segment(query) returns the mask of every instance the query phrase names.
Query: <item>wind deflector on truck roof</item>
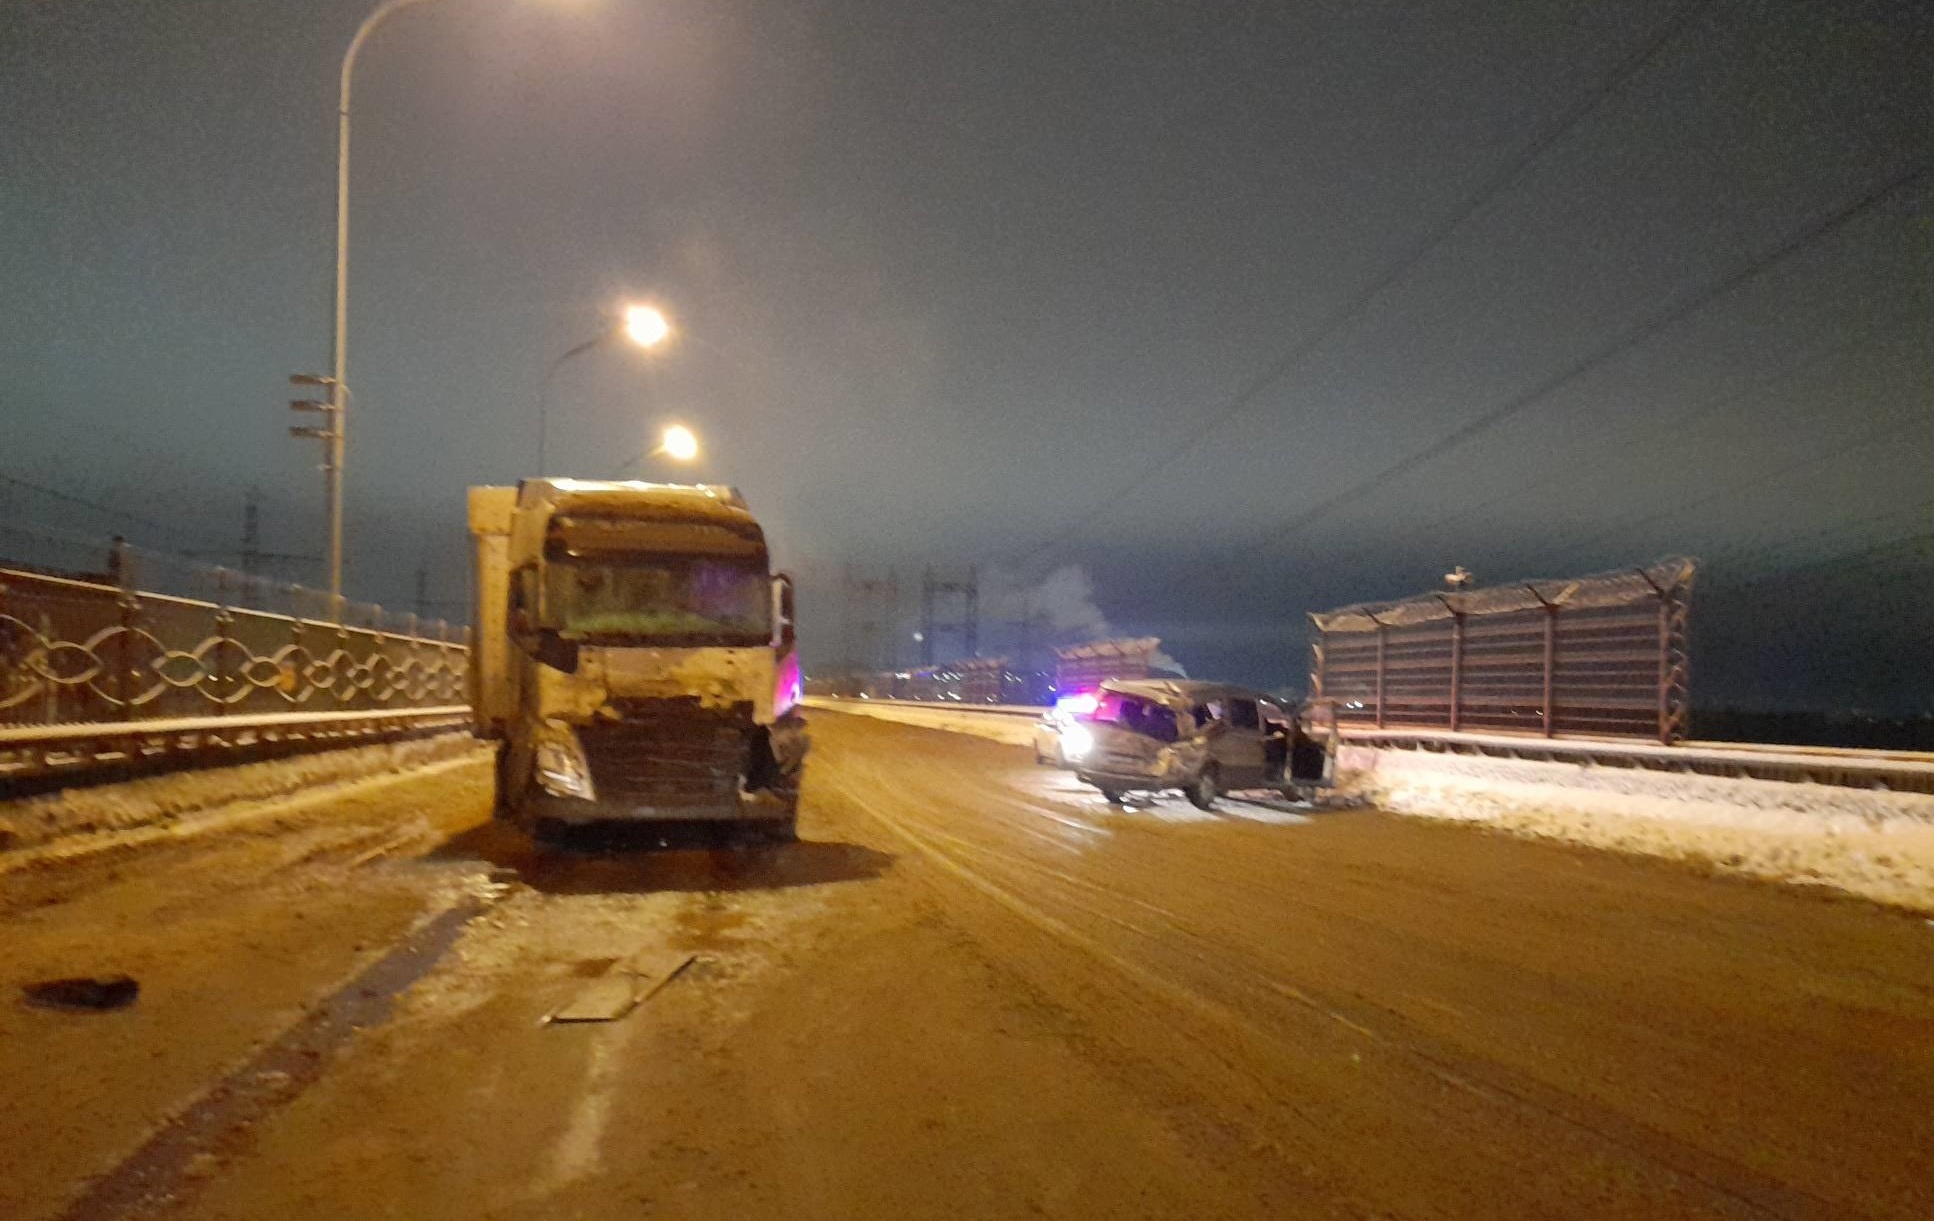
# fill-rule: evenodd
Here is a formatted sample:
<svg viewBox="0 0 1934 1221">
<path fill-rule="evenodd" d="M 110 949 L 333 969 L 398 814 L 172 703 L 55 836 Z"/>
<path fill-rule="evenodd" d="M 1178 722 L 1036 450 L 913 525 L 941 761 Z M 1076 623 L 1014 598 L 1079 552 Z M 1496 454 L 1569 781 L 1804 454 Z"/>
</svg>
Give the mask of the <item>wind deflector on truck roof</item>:
<svg viewBox="0 0 1934 1221">
<path fill-rule="evenodd" d="M 569 516 L 552 518 L 547 543 L 571 555 L 642 553 L 762 558 L 767 554 L 763 533 L 754 522 L 662 520 L 621 517 Z"/>
<path fill-rule="evenodd" d="M 754 521 L 746 502 L 736 489 L 726 485 L 686 484 L 664 484 L 644 482 L 605 482 L 559 479 L 526 481 L 519 487 L 520 506 L 548 505 L 554 513 L 592 515 L 618 513 L 629 515 L 661 510 L 675 516 Z"/>
</svg>

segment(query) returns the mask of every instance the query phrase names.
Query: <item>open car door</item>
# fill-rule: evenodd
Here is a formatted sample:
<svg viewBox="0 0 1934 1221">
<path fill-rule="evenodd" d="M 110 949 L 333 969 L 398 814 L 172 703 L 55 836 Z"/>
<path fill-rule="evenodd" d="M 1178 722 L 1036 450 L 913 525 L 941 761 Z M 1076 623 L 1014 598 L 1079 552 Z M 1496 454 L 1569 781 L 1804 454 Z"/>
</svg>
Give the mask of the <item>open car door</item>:
<svg viewBox="0 0 1934 1221">
<path fill-rule="evenodd" d="M 1226 790 L 1237 790 L 1264 785 L 1267 766 L 1267 751 L 1258 702 L 1251 698 L 1231 697 L 1223 701 L 1226 721 L 1222 732 L 1216 735 L 1213 750 L 1219 773 L 1221 787 Z"/>
<path fill-rule="evenodd" d="M 1327 701 L 1306 703 L 1296 718 L 1290 742 L 1290 779 L 1303 785 L 1328 785 L 1334 781 L 1335 753 L 1340 740 L 1335 706 Z"/>
</svg>

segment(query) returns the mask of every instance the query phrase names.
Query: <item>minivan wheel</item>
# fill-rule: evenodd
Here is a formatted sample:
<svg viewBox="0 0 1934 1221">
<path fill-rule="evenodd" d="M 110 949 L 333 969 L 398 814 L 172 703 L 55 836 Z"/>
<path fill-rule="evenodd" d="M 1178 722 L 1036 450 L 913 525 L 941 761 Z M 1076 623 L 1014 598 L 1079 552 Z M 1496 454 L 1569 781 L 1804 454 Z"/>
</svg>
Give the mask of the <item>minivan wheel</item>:
<svg viewBox="0 0 1934 1221">
<path fill-rule="evenodd" d="M 1205 767 L 1187 787 L 1186 794 L 1191 804 L 1205 811 L 1213 809 L 1219 793 L 1216 774 L 1212 767 Z"/>
</svg>

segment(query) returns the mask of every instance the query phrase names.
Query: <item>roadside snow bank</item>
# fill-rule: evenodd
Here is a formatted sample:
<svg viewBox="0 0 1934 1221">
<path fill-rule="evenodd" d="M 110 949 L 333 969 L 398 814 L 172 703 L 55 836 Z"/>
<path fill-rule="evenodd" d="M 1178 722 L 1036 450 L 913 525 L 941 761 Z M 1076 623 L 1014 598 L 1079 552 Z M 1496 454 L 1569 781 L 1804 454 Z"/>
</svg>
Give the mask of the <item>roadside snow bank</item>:
<svg viewBox="0 0 1934 1221">
<path fill-rule="evenodd" d="M 850 699 L 832 699 L 816 697 L 802 701 L 809 708 L 868 716 L 884 720 L 976 736 L 1012 745 L 1031 746 L 1034 726 L 1043 709 L 981 709 L 940 704 Z"/>
<path fill-rule="evenodd" d="M 1725 871 L 1796 884 L 1828 886 L 1888 904 L 1934 912 L 1934 795 L 1650 771 L 1642 769 L 1441 754 L 1425 751 L 1345 746 L 1337 758 L 1343 786 L 1396 813 L 1490 825 L 1515 834 L 1689 861 Z"/>
<path fill-rule="evenodd" d="M 118 783 L 71 789 L 0 803 L 0 850 L 31 848 L 65 836 L 185 822 L 219 807 L 286 796 L 311 788 L 382 774 L 400 772 L 487 749 L 467 733 L 455 732 L 428 737 L 324 751 L 238 765 L 164 774 Z"/>
</svg>

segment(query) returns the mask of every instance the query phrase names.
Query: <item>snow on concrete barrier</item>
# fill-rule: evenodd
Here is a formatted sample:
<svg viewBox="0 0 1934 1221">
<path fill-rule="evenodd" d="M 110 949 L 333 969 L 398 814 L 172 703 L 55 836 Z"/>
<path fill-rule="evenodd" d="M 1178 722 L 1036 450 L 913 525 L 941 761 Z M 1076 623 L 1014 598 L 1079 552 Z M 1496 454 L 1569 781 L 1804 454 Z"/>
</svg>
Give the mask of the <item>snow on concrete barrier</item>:
<svg viewBox="0 0 1934 1221">
<path fill-rule="evenodd" d="M 1031 746 L 1034 727 L 1044 710 L 1040 708 L 997 706 L 969 706 L 935 702 L 813 697 L 802 702 L 808 707 L 867 716 L 884 720 L 976 736 L 1012 745 Z"/>
<path fill-rule="evenodd" d="M 1519 759 L 1345 743 L 1338 756 L 1342 785 L 1395 813 L 1483 824 L 1515 834 L 1689 861 L 1721 870 L 1790 883 L 1825 886 L 1893 905 L 1934 912 L 1934 794 L 1764 779 L 1693 774 L 1584 762 Z"/>
<path fill-rule="evenodd" d="M 454 759 L 474 758 L 480 765 L 490 757 L 489 748 L 466 733 L 447 733 L 434 736 L 296 755 L 278 759 L 143 777 L 118 783 L 70 789 L 0 803 L 0 859 L 10 850 L 36 848 L 64 838 L 99 833 L 132 831 L 158 826 L 184 826 L 211 813 L 251 804 L 259 804 L 373 776 L 398 774 Z"/>
</svg>

